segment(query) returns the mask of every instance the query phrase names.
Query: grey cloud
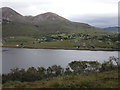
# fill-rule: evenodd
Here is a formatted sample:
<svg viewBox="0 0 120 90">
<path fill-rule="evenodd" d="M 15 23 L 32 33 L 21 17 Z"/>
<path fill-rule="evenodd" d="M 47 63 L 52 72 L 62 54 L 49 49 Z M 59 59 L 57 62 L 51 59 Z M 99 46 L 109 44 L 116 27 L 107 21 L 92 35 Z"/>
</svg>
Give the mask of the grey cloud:
<svg viewBox="0 0 120 90">
<path fill-rule="evenodd" d="M 91 24 L 91 25 L 99 27 L 104 27 L 113 26 L 117 25 L 117 14 L 116 16 L 114 15 L 95 15 L 94 16 L 95 12 L 91 13 L 94 15 L 84 15 L 86 16 L 82 15 L 83 16 L 79 15 L 75 16 L 76 14 L 81 13 L 85 14 L 87 13 L 83 13 L 86 11 L 81 11 L 77 10 L 78 9 L 80 8 L 77 8 L 76 11 L 77 12 L 72 11 L 72 10 L 70 8 L 74 7 L 74 3 L 71 7 L 67 5 L 67 2 L 66 5 L 63 1 L 65 0 L 61 0 L 66 7 L 70 7 L 68 8 L 62 7 L 57 7 L 57 5 L 59 6 L 59 3 L 53 3 L 57 0 L 31 0 L 26 1 L 28 0 L 20 0 L 22 2 L 5 2 L 1 1 L 4 3 L 2 3 L 3 5 L 1 6 L 5 6 L 10 7 L 17 11 L 19 13 L 23 15 L 33 15 L 33 16 L 43 13 L 47 12 L 51 12 L 56 13 L 64 17 L 65 17 L 70 20 L 80 22 Z M 117 6 L 117 0 L 93 0 L 89 1 L 92 2 L 103 3 L 107 5 L 110 4 L 116 4 Z M 85 0 L 86 2 L 87 4 L 89 0 Z M 80 0 L 75 0 L 79 3 L 78 1 L 80 1 Z M 100 12 L 98 11 L 96 10 L 96 12 Z M 10 1 L 8 0 L 7 0 L 5 1 Z M 72 16 L 70 17 L 67 16 Z M 17 0 L 15 0 L 17 1 L 19 0 Z M 81 1 L 82 4 L 82 0 Z M 69 10 L 70 10 L 71 10 L 70 12 Z"/>
<path fill-rule="evenodd" d="M 115 16 L 108 16 L 110 15 L 102 17 L 100 16 L 90 16 L 86 17 L 88 16 L 84 17 L 76 16 L 78 17 L 72 17 L 70 18 L 72 21 L 81 22 L 87 23 L 94 26 L 98 27 L 102 27 L 102 28 L 106 27 L 117 26 L 118 24 L 118 19 L 117 15 Z"/>
<path fill-rule="evenodd" d="M 40 13 L 42 11 L 46 11 L 46 9 L 52 8 L 52 2 L 47 2 L 49 1 L 45 2 L 47 1 L 41 1 L 37 2 L 33 2 L 29 3 L 19 2 L 20 3 L 16 2 L 3 2 L 2 4 L 3 8 L 5 6 L 6 7 L 10 7 L 23 15 L 34 15 L 36 12 L 36 15 Z M 33 11 L 29 8 L 34 7 L 38 10 Z M 40 12 L 39 13 L 39 11 L 40 11 Z"/>
</svg>

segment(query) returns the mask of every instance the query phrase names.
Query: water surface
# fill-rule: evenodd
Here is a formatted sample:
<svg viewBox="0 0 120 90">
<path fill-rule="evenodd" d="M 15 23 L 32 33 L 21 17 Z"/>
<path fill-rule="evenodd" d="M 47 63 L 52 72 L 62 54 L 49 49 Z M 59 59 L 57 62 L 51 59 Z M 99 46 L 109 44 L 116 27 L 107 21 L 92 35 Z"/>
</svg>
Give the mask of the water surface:
<svg viewBox="0 0 120 90">
<path fill-rule="evenodd" d="M 93 61 L 97 61 L 102 62 L 109 59 L 110 56 L 113 56 L 118 57 L 118 52 L 116 51 L 96 51 L 80 50 L 68 50 L 52 49 L 29 49 L 21 48 L 23 49 L 19 48 L 3 48 L 2 59 L 3 57 L 2 62 L 3 64 L 2 65 L 3 73 L 6 73 L 10 71 L 10 69 L 18 67 L 19 68 L 25 68 L 32 67 L 32 66 L 36 67 L 40 66 L 45 67 L 51 66 L 56 64 L 57 65 L 61 65 L 62 67 L 66 67 L 70 62 L 75 60 L 76 61 L 82 60 Z"/>
</svg>

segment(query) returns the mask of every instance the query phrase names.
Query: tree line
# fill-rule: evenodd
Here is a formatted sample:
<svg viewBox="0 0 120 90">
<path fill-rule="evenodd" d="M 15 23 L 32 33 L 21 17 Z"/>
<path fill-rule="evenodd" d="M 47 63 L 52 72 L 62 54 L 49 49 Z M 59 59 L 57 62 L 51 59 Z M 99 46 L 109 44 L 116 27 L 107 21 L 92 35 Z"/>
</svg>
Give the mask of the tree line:
<svg viewBox="0 0 120 90">
<path fill-rule="evenodd" d="M 9 81 L 19 81 L 23 82 L 27 81 L 28 82 L 41 80 L 45 79 L 49 79 L 54 77 L 68 75 L 79 75 L 83 73 L 89 74 L 90 73 L 97 73 L 111 70 L 120 70 L 120 69 L 118 69 L 118 66 L 120 66 L 119 59 L 120 58 L 117 58 L 113 56 L 114 57 L 110 57 L 108 61 L 103 61 L 105 62 L 101 63 L 97 61 L 74 61 L 70 62 L 66 68 L 64 68 L 59 65 L 54 65 L 47 68 L 41 67 L 36 67 L 38 68 L 32 67 L 28 68 L 27 70 L 25 69 L 18 69 L 20 68 L 11 69 L 11 72 L 6 74 L 2 74 L 2 83 L 5 83 Z"/>
</svg>

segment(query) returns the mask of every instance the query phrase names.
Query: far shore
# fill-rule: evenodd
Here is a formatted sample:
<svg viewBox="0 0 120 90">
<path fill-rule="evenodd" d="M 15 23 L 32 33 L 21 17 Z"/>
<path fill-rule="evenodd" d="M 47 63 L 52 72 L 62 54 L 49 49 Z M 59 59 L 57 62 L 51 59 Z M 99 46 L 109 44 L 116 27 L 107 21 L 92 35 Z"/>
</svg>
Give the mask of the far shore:
<svg viewBox="0 0 120 90">
<path fill-rule="evenodd" d="M 20 48 L 33 49 L 57 49 L 70 50 L 83 50 L 96 51 L 120 51 L 120 49 L 85 49 L 75 48 L 77 49 L 71 48 L 72 49 L 68 48 L 45 48 L 33 47 L 22 47 L 10 46 L 2 46 L 2 48 Z M 1 46 L 0 45 L 0 47 L 1 47 Z"/>
</svg>

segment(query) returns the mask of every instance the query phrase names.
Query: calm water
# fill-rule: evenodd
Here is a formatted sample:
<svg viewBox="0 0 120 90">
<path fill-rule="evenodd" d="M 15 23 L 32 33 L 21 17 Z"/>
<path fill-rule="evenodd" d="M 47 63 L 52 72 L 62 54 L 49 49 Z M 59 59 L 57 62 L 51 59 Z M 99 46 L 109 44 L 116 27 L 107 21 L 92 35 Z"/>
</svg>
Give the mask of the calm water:
<svg viewBox="0 0 120 90">
<path fill-rule="evenodd" d="M 36 67 L 40 66 L 45 67 L 51 66 L 55 64 L 60 65 L 63 67 L 66 67 L 71 61 L 78 60 L 78 61 L 81 60 L 96 60 L 100 62 L 102 62 L 109 59 L 110 56 L 113 56 L 118 57 L 118 52 L 116 51 L 96 51 L 80 50 L 61 50 L 57 49 L 59 50 L 47 49 L 27 49 L 11 48 L 3 48 L 2 59 L 3 57 L 2 62 L 3 64 L 2 65 L 3 73 L 6 73 L 10 71 L 10 69 L 18 67 L 19 68 L 27 68 L 32 66 Z"/>
</svg>

